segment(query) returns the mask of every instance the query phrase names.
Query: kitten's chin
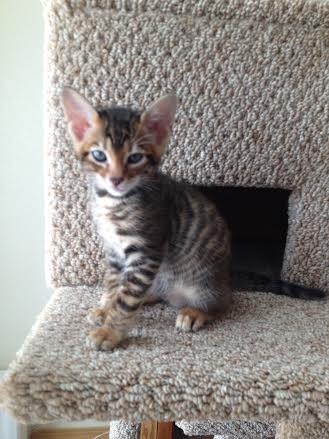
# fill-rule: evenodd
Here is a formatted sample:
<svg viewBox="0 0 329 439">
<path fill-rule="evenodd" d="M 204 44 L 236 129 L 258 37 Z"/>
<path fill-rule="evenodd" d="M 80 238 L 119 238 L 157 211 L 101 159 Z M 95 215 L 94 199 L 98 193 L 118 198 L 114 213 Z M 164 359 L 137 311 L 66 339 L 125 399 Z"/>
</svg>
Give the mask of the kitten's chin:
<svg viewBox="0 0 329 439">
<path fill-rule="evenodd" d="M 120 198 L 125 196 L 129 193 L 137 186 L 138 180 L 135 179 L 134 181 L 124 182 L 121 184 L 117 186 L 113 186 L 111 183 L 102 181 L 101 182 L 99 178 L 97 178 L 98 182 L 98 185 L 111 195 L 113 197 Z"/>
<path fill-rule="evenodd" d="M 122 188 L 108 187 L 107 190 L 111 196 L 119 198 L 124 196 L 131 191 L 132 187 L 130 188 L 125 188 L 127 187 Z"/>
</svg>

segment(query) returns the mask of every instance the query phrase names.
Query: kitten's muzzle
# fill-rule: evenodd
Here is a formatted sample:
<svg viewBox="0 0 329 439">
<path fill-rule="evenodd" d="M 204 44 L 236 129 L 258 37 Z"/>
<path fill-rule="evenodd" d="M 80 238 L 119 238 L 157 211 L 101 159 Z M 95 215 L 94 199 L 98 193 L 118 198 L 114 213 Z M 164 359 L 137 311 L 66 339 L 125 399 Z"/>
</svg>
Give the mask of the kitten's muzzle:
<svg viewBox="0 0 329 439">
<path fill-rule="evenodd" d="M 123 177 L 110 177 L 110 180 L 114 187 L 116 187 L 120 185 L 124 180 Z"/>
</svg>

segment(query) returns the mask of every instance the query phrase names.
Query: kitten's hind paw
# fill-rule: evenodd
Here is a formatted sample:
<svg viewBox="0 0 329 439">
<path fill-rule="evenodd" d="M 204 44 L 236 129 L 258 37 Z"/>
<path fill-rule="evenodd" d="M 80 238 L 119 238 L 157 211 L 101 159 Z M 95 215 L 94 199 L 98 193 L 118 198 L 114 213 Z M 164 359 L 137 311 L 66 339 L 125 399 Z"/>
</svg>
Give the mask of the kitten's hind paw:
<svg viewBox="0 0 329 439">
<path fill-rule="evenodd" d="M 106 327 L 103 326 L 94 330 L 90 332 L 87 338 L 87 346 L 93 349 L 105 351 L 110 351 L 115 347 L 122 341 L 124 337 L 123 333 L 112 328 Z"/>
<path fill-rule="evenodd" d="M 103 325 L 106 317 L 106 312 L 101 308 L 94 308 L 90 310 L 87 316 L 87 320 L 90 321 L 88 322 L 94 325 L 101 326 Z"/>
<path fill-rule="evenodd" d="M 191 308 L 184 308 L 179 311 L 177 316 L 176 323 L 176 329 L 186 332 L 197 331 L 203 327 L 210 318 L 207 314 L 197 309 Z"/>
</svg>

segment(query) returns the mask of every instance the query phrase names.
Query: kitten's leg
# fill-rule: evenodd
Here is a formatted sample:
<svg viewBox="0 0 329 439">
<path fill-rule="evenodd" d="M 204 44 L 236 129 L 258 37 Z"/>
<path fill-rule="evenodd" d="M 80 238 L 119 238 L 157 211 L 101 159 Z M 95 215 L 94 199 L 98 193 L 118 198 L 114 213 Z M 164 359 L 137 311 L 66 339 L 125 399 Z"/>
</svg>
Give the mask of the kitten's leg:
<svg viewBox="0 0 329 439">
<path fill-rule="evenodd" d="M 115 264 L 108 267 L 105 274 L 103 284 L 106 291 L 102 296 L 99 307 L 91 309 L 88 314 L 87 318 L 89 322 L 98 326 L 103 326 L 108 310 L 111 306 L 111 301 L 119 287 L 120 283 L 120 279 L 119 278 L 120 274 L 120 270 L 116 268 Z"/>
<path fill-rule="evenodd" d="M 221 290 L 226 293 L 221 295 L 218 299 L 217 303 L 208 304 L 208 311 L 201 310 L 196 307 L 199 306 L 195 303 L 191 306 L 185 307 L 180 310 L 177 316 L 176 323 L 176 328 L 185 332 L 194 332 L 200 329 L 206 325 L 210 321 L 214 320 L 225 313 L 230 307 L 232 303 L 232 298 L 229 286 L 226 287 L 226 289 Z"/>
<path fill-rule="evenodd" d="M 94 312 L 96 315 L 96 322 L 98 317 L 102 320 L 102 326 L 90 332 L 88 339 L 88 344 L 93 348 L 105 350 L 110 350 L 120 343 L 125 337 L 127 331 L 134 321 L 137 312 L 144 301 L 146 295 L 155 277 L 160 265 L 161 259 L 158 255 L 146 255 L 141 253 L 137 265 L 135 257 L 130 265 L 128 257 L 125 268 L 116 276 L 110 273 L 109 284 L 109 292 L 104 295 L 101 302 L 101 309 Z"/>
<path fill-rule="evenodd" d="M 176 323 L 176 328 L 185 332 L 189 332 L 193 331 L 194 332 L 200 329 L 208 322 L 214 319 L 216 317 L 212 314 L 209 314 L 198 309 L 189 307 L 187 307 L 180 310 L 177 316 Z"/>
<path fill-rule="evenodd" d="M 176 321 L 176 328 L 185 332 L 196 331 L 202 328 L 209 322 L 217 318 L 228 310 L 232 302 L 231 290 L 229 285 L 226 283 L 222 283 L 220 289 L 207 290 L 201 287 L 202 285 L 190 288 L 186 287 L 174 292 L 180 295 L 181 301 L 187 305 L 181 305 L 182 307 L 179 311 Z"/>
</svg>

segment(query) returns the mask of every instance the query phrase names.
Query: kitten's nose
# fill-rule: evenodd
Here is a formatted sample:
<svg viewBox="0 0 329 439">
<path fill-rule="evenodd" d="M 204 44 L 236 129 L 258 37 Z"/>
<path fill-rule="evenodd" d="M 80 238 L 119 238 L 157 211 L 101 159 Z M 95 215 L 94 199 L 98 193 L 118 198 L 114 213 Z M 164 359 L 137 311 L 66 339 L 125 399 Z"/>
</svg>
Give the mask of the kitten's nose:
<svg viewBox="0 0 329 439">
<path fill-rule="evenodd" d="M 110 177 L 110 180 L 114 186 L 117 186 L 124 180 L 123 177 Z"/>
</svg>

